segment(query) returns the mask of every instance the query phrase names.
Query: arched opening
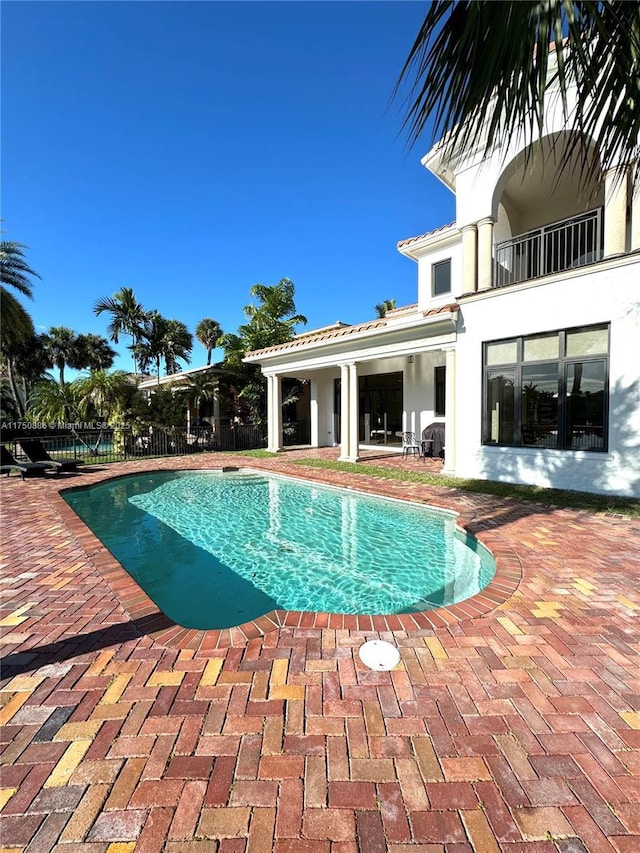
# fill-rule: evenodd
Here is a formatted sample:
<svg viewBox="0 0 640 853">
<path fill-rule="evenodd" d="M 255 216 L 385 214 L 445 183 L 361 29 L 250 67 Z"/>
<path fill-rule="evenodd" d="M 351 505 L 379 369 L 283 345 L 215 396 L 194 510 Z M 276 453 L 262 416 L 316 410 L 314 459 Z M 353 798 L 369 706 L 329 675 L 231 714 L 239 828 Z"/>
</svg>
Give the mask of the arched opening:
<svg viewBox="0 0 640 853">
<path fill-rule="evenodd" d="M 496 221 L 495 240 L 495 287 L 546 275 L 594 262 L 602 257 L 602 211 L 605 197 L 604 182 L 595 148 L 588 147 L 586 153 L 569 133 L 549 135 L 520 153 L 506 166 L 496 186 L 492 204 L 493 215 Z"/>
</svg>

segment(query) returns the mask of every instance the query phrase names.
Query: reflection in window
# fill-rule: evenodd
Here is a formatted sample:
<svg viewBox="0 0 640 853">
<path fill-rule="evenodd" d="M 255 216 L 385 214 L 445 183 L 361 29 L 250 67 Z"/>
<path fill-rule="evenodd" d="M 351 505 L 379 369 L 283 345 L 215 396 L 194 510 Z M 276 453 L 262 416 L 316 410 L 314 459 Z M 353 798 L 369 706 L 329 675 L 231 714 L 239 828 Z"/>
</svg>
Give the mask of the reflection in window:
<svg viewBox="0 0 640 853">
<path fill-rule="evenodd" d="M 565 442 L 566 446 L 579 449 L 603 449 L 604 445 L 606 370 L 605 360 L 586 362 L 576 362 L 566 365 L 566 411 Z"/>
<path fill-rule="evenodd" d="M 558 447 L 558 399 L 559 387 L 557 362 L 549 364 L 527 365 L 522 368 L 522 404 L 521 408 L 522 426 L 522 444 L 549 447 Z"/>
<path fill-rule="evenodd" d="M 515 384 L 515 371 L 503 370 L 493 370 L 488 372 L 487 383 L 487 402 L 488 416 L 485 431 L 485 442 L 495 444 L 514 444 L 515 428 L 514 418 L 515 402 L 514 390 Z"/>
</svg>

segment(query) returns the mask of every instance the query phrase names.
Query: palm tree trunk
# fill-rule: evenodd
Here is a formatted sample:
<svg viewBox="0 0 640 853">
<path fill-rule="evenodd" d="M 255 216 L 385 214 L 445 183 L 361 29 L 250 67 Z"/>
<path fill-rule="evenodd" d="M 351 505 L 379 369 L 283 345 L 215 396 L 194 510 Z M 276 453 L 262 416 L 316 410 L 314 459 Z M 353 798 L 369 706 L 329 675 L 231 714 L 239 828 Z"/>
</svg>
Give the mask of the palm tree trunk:
<svg viewBox="0 0 640 853">
<path fill-rule="evenodd" d="M 63 386 L 65 385 L 64 376 L 64 366 L 65 368 L 64 362 L 60 362 L 58 366 L 59 366 L 60 385 Z"/>
<path fill-rule="evenodd" d="M 11 391 L 15 401 L 19 417 L 22 419 L 25 413 L 25 407 L 18 391 L 13 370 L 13 363 L 11 358 L 7 358 L 8 377 Z"/>
</svg>

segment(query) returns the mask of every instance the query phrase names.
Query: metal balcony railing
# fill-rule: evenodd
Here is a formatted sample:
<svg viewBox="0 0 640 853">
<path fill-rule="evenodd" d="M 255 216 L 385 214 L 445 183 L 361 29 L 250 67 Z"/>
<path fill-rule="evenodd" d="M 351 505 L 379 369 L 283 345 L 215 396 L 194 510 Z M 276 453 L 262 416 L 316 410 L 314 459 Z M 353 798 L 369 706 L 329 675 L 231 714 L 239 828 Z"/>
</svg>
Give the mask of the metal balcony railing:
<svg viewBox="0 0 640 853">
<path fill-rule="evenodd" d="M 591 264 L 601 259 L 603 254 L 603 209 L 599 209 L 537 229 L 496 245 L 495 253 L 493 287 L 499 287 Z"/>
</svg>

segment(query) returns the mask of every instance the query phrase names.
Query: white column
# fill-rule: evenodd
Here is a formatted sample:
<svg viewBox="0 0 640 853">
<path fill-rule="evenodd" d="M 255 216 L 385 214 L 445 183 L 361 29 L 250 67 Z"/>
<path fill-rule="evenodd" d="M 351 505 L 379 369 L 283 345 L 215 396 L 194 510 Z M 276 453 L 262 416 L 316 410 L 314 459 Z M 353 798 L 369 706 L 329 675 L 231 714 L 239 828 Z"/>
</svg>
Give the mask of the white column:
<svg viewBox="0 0 640 853">
<path fill-rule="evenodd" d="M 640 173 L 635 184 L 632 188 L 631 209 L 631 251 L 640 250 Z"/>
<path fill-rule="evenodd" d="M 340 446 L 341 450 L 340 454 L 339 461 L 351 461 L 349 455 L 350 430 L 349 425 L 349 376 L 350 372 L 348 363 L 340 365 L 341 377 L 340 387 L 341 391 L 340 396 L 340 413 L 341 417 L 340 426 Z"/>
<path fill-rule="evenodd" d="M 352 363 L 348 365 L 349 369 L 349 430 L 350 434 L 349 445 L 350 462 L 358 462 L 359 440 L 359 392 L 357 368 L 357 363 Z"/>
<path fill-rule="evenodd" d="M 475 224 L 463 226 L 461 230 L 462 236 L 462 290 L 463 294 L 475 292 L 478 286 L 477 275 L 477 229 Z"/>
<path fill-rule="evenodd" d="M 279 452 L 282 448 L 282 415 L 281 386 L 280 377 L 276 375 L 267 375 L 267 409 L 268 431 L 268 450 L 272 452 Z"/>
<path fill-rule="evenodd" d="M 627 179 L 626 170 L 612 169 L 605 174 L 604 238 L 604 258 L 624 253 L 626 249 L 626 219 L 627 197 Z"/>
<path fill-rule="evenodd" d="M 478 289 L 483 290 L 491 287 L 493 283 L 493 236 L 494 220 L 491 216 L 478 221 Z"/>
<path fill-rule="evenodd" d="M 312 447 L 319 447 L 319 409 L 318 382 L 314 379 L 310 379 L 310 442 Z"/>
<path fill-rule="evenodd" d="M 445 423 L 445 455 L 443 473 L 455 474 L 455 445 L 456 423 L 455 398 L 456 378 L 455 372 L 456 362 L 456 355 L 455 348 L 450 348 L 446 350 L 446 372 L 445 405 L 446 416 Z"/>
</svg>

